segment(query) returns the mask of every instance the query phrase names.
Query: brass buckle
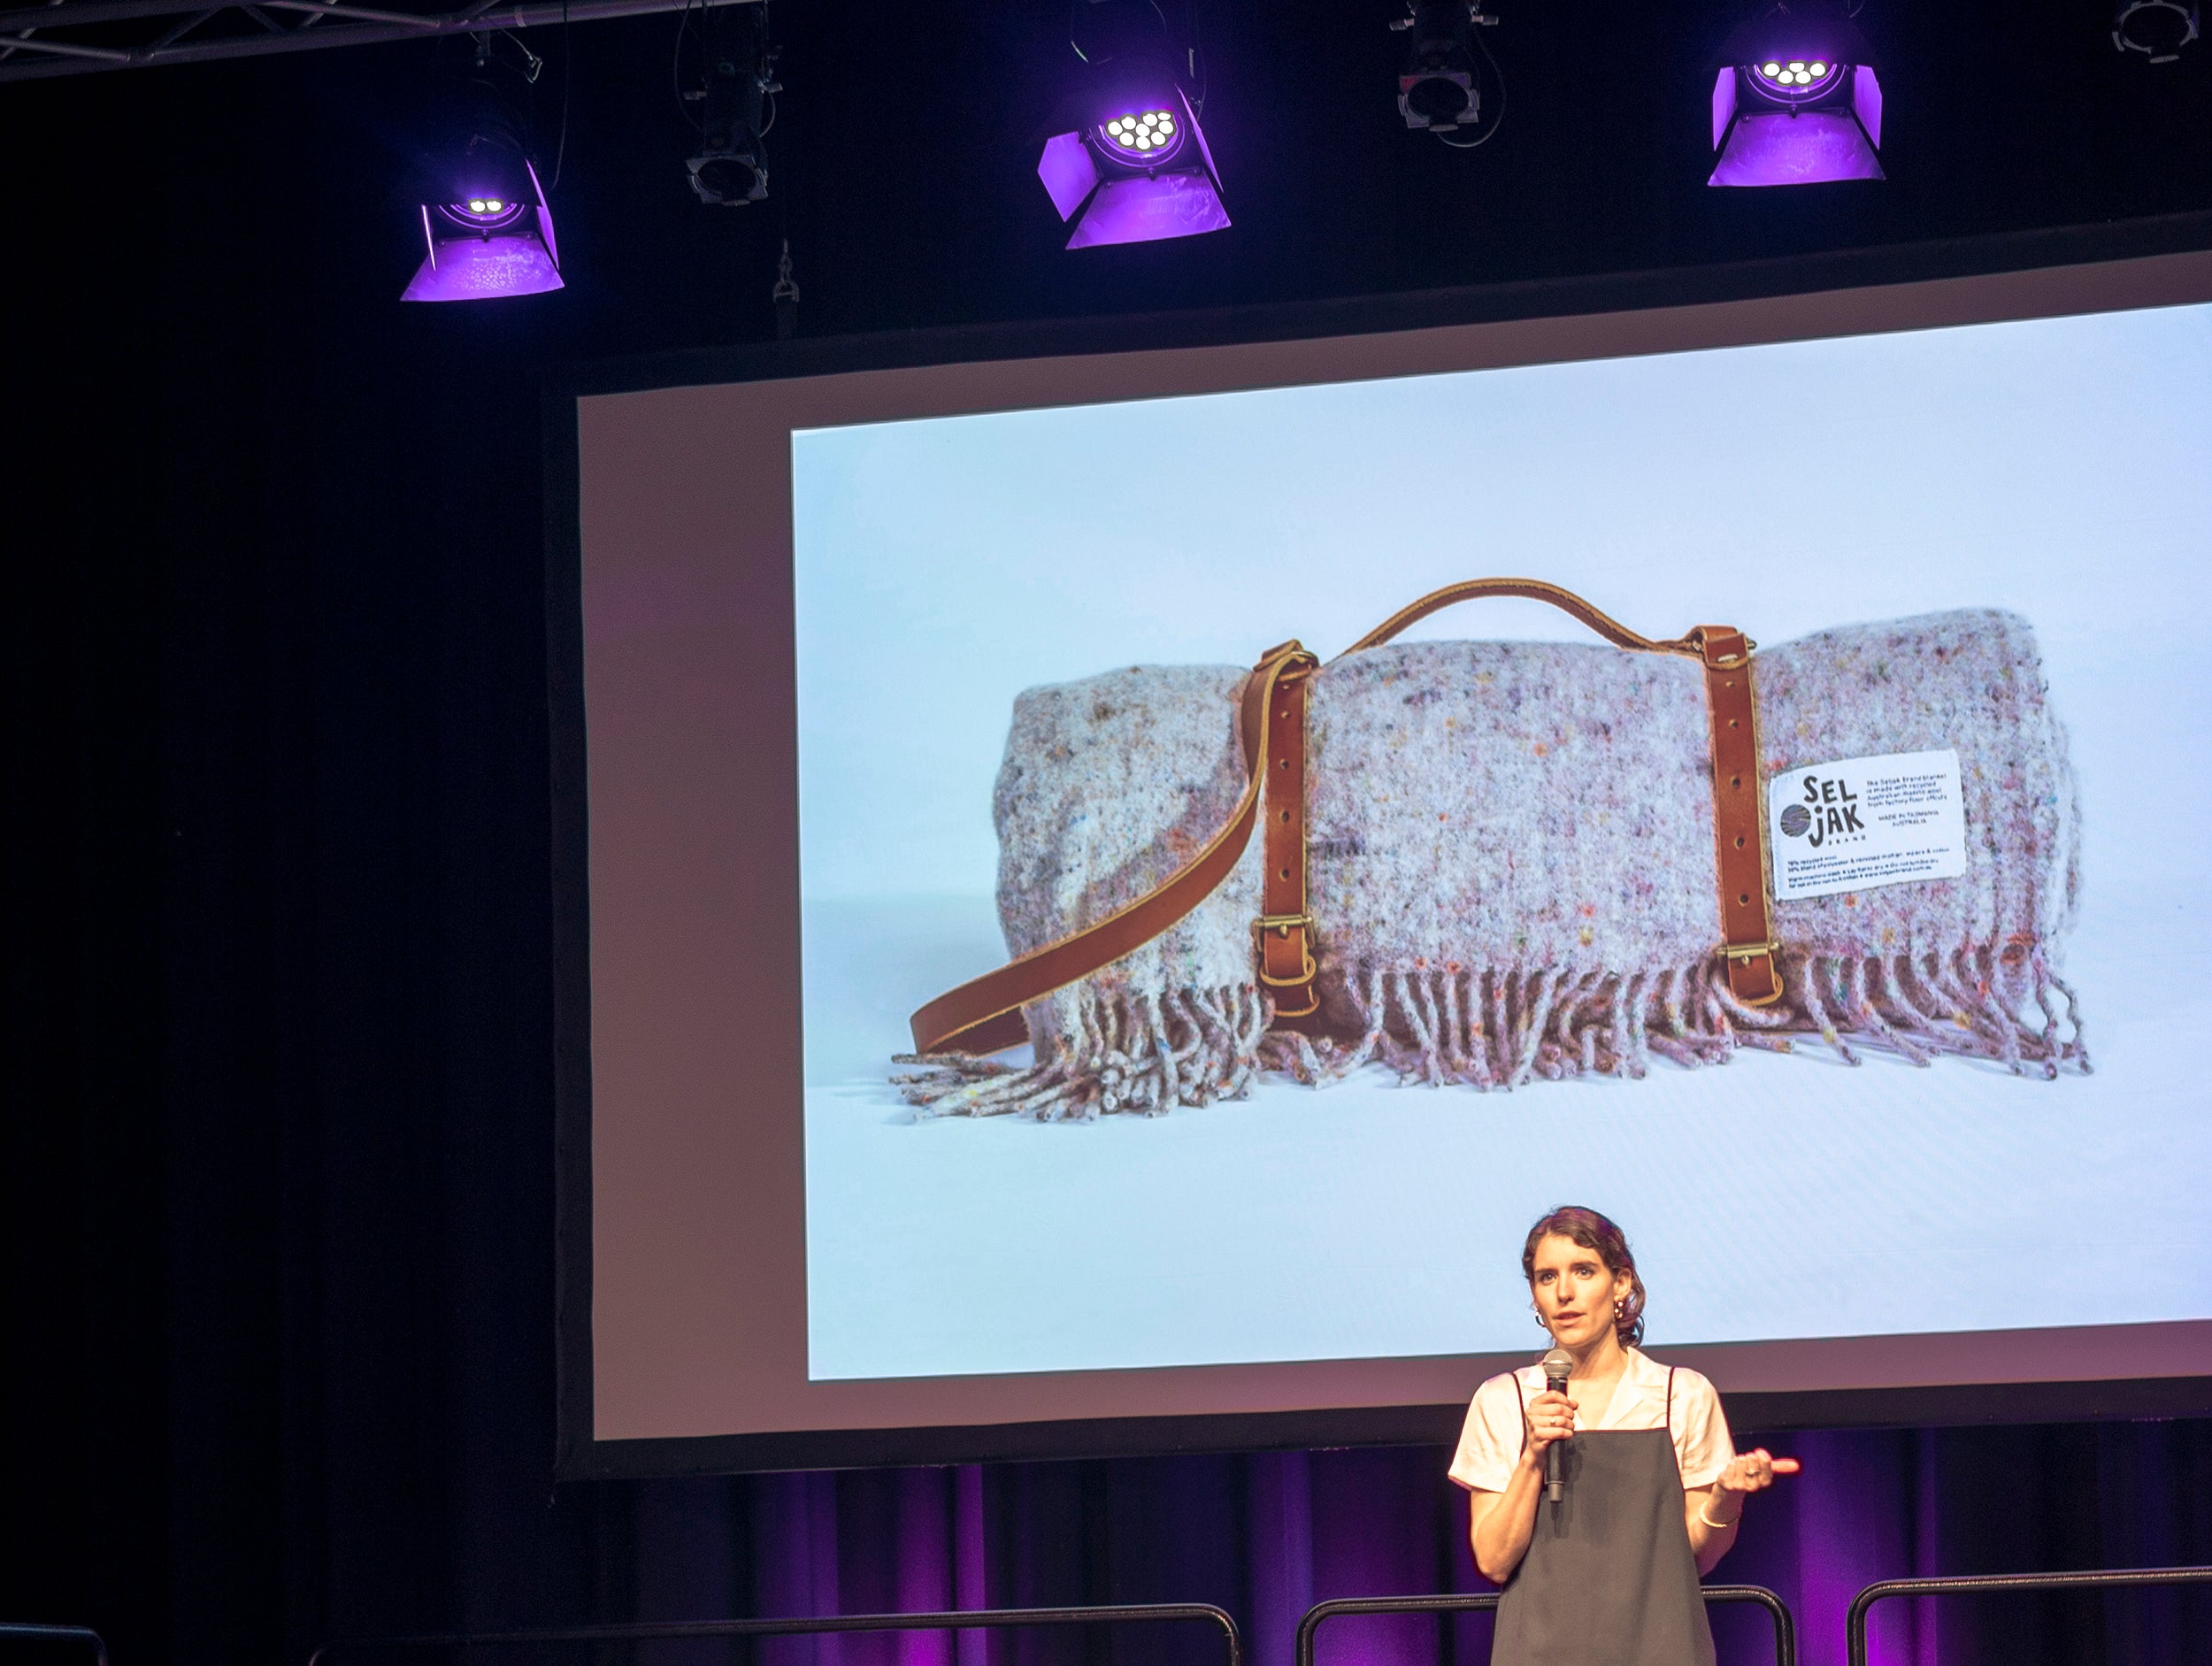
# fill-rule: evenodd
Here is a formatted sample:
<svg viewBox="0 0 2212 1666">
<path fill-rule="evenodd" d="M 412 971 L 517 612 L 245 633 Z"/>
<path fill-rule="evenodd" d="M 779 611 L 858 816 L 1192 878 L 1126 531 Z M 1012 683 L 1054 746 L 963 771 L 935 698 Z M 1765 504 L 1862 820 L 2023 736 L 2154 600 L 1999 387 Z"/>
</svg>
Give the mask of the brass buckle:
<svg viewBox="0 0 2212 1666">
<path fill-rule="evenodd" d="M 1686 646 L 1693 656 L 1698 657 L 1710 668 L 1726 670 L 1738 669 L 1748 664 L 1759 644 L 1747 634 L 1743 636 L 1744 652 L 1739 656 L 1706 656 L 1704 627 L 1698 627 L 1678 641 L 1680 644 Z M 1667 648 L 1674 644 L 1661 644 Z"/>
<path fill-rule="evenodd" d="M 1267 930 L 1276 930 L 1287 940 L 1292 928 L 1300 928 L 1310 933 L 1314 925 L 1311 913 L 1302 912 L 1298 914 L 1263 916 L 1252 923 L 1252 929 L 1257 976 L 1260 982 L 1272 987 L 1296 987 L 1310 984 L 1317 973 L 1317 966 L 1312 956 L 1310 942 L 1302 942 L 1302 971 L 1297 976 L 1289 978 L 1274 978 L 1268 973 L 1260 939 Z"/>
<path fill-rule="evenodd" d="M 1735 998 L 1754 1008 L 1763 1008 L 1778 1003 L 1785 992 L 1785 983 L 1778 956 L 1779 942 L 1770 940 L 1763 942 L 1742 945 L 1720 944 L 1720 952 L 1726 960 L 1746 964 L 1763 956 L 1770 962 L 1772 993 L 1761 1000 L 1738 994 Z"/>
</svg>

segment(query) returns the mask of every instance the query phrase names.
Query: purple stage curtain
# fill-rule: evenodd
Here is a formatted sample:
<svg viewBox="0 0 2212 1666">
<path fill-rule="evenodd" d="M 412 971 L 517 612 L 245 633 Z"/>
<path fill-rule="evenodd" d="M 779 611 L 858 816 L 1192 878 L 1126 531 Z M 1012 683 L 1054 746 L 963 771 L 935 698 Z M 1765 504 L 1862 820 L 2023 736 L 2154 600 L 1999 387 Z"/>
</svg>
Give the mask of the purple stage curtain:
<svg viewBox="0 0 2212 1666">
<path fill-rule="evenodd" d="M 1290 1666 L 1298 1617 L 1323 1598 L 1484 1589 L 1464 1544 L 1464 1503 L 1443 1476 L 1446 1452 L 1425 1447 L 802 1474 L 642 1484 L 634 1490 L 634 1616 L 658 1619 L 1102 1602 L 1204 1601 L 1228 1608 L 1244 1628 L 1252 1666 Z M 1893 1576 L 2212 1562 L 2212 1422 L 1738 1435 L 1804 1460 L 1806 1472 L 1752 1505 L 1742 1541 L 1714 1578 L 1772 1586 L 1796 1611 L 1806 1666 L 1840 1666 L 1847 1604 L 1864 1584 Z M 1876 1610 L 1873 1659 L 1884 1666 L 2201 1662 L 2212 1647 L 2212 1590 L 1890 1604 Z M 856 1636 L 667 1646 L 648 1666 L 1211 1666 L 1221 1659 L 1217 1636 L 1202 1625 L 1113 1630 Z M 1337 1620 L 1320 1633 L 1319 1666 L 1479 1666 L 1487 1657 L 1489 1620 L 1476 1617 Z M 1764 1614 L 1744 1607 L 1715 1611 L 1722 1666 L 1752 1666 L 1772 1658 Z"/>
</svg>

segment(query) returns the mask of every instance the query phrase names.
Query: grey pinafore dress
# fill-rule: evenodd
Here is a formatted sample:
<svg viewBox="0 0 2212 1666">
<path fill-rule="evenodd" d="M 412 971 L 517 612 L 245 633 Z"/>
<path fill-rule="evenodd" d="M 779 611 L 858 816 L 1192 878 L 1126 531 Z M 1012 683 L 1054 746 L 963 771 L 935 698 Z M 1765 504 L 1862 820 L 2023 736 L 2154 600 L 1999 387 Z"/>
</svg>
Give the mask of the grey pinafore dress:
<svg viewBox="0 0 2212 1666">
<path fill-rule="evenodd" d="M 1496 1616 L 1492 1666 L 1715 1666 L 1714 1647 L 1686 1524 L 1685 1495 L 1671 1431 L 1674 1372 L 1669 1370 L 1666 1421 L 1655 1430 L 1580 1432 L 1563 1446 L 1564 1496 L 1557 1505 L 1541 1496 L 1529 1548 L 1509 1580 Z"/>
</svg>

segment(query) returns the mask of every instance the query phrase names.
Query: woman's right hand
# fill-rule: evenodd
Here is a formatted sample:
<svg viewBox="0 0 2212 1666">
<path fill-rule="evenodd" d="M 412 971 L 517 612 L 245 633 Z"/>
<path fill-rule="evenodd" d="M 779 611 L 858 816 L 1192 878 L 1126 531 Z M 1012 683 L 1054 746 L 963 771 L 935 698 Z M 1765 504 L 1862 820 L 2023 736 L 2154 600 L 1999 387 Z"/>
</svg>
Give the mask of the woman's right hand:
<svg viewBox="0 0 2212 1666">
<path fill-rule="evenodd" d="M 1522 1461 L 1532 1471 L 1542 1470 L 1548 1448 L 1555 1442 L 1572 1437 L 1578 1403 L 1563 1393 L 1548 1390 L 1527 1402 L 1528 1433 Z"/>
</svg>

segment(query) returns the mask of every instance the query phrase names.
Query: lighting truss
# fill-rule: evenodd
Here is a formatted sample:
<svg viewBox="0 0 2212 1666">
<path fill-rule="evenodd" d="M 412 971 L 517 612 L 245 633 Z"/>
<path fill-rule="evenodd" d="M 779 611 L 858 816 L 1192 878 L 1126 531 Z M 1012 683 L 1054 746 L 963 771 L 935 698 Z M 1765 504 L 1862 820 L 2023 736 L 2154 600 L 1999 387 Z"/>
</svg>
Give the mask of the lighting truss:
<svg viewBox="0 0 2212 1666">
<path fill-rule="evenodd" d="M 403 0 L 387 6 L 359 5 L 346 0 L 230 0 L 211 4 L 190 0 L 58 0 L 58 4 L 0 11 L 0 82 L 363 45 L 487 30 L 518 30 L 721 5 L 752 4 L 752 0 L 534 0 L 531 4 L 495 4 L 476 0 L 458 10 L 409 7 Z"/>
</svg>

